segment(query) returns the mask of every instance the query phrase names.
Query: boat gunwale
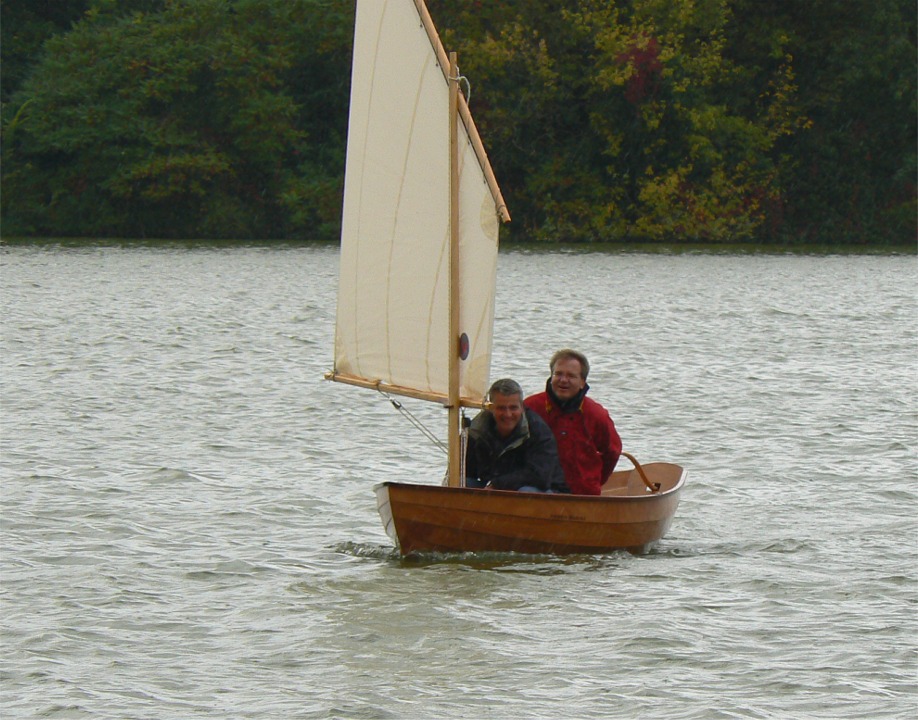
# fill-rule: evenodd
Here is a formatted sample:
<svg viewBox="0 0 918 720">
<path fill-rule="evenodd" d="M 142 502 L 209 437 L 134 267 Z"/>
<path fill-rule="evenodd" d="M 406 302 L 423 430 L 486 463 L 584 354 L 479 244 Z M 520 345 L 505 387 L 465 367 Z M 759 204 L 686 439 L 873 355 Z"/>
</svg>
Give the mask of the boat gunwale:
<svg viewBox="0 0 918 720">
<path fill-rule="evenodd" d="M 680 477 L 672 487 L 658 492 L 639 495 L 586 495 L 562 493 L 521 492 L 510 490 L 503 490 L 487 488 L 453 487 L 442 485 L 433 485 L 421 483 L 410 483 L 395 481 L 384 481 L 373 486 L 374 492 L 378 492 L 381 488 L 395 486 L 402 487 L 421 488 L 435 492 L 460 492 L 472 494 L 489 493 L 494 498 L 519 500 L 531 500 L 535 502 L 598 502 L 602 503 L 617 502 L 646 502 L 668 497 L 678 492 L 684 487 L 687 475 L 687 471 L 682 467 Z"/>
</svg>

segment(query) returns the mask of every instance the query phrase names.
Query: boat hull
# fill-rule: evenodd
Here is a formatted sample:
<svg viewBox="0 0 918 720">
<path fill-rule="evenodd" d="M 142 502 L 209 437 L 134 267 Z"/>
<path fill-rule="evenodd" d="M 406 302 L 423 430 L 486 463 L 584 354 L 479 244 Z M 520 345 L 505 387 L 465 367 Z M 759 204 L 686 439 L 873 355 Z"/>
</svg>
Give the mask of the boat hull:
<svg viewBox="0 0 918 720">
<path fill-rule="evenodd" d="M 599 496 L 589 496 L 514 492 L 388 482 L 376 486 L 377 504 L 385 528 L 402 555 L 427 552 L 514 552 L 532 554 L 593 554 L 625 549 L 634 553 L 644 553 L 667 532 L 674 516 L 685 481 L 685 472 L 680 466 L 667 463 L 651 463 L 642 466 L 650 481 L 660 484 L 660 492 L 651 493 L 635 470 L 613 472 Z"/>
</svg>

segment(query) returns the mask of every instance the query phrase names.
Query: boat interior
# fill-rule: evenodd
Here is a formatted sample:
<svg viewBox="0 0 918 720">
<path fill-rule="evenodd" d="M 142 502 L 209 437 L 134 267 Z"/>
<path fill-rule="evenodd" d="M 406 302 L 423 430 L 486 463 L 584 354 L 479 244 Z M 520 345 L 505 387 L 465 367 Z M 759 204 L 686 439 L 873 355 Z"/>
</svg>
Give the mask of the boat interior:
<svg viewBox="0 0 918 720">
<path fill-rule="evenodd" d="M 654 494 L 642 477 L 638 467 L 614 471 L 602 487 L 601 496 L 644 496 Z M 655 462 L 641 465 L 648 480 L 654 485 L 659 484 L 659 492 L 665 492 L 676 487 L 683 478 L 684 471 L 681 466 L 673 463 Z"/>
</svg>

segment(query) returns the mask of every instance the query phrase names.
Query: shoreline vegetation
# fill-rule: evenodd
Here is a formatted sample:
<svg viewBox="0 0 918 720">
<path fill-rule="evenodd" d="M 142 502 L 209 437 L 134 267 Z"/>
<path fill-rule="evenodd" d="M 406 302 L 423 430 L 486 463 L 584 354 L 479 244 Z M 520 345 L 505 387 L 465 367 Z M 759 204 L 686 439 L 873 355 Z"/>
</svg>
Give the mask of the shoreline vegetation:
<svg viewBox="0 0 918 720">
<path fill-rule="evenodd" d="M 534 243 L 552 248 L 592 246 L 723 250 L 730 247 L 792 252 L 811 247 L 855 252 L 914 247 L 918 236 L 918 98 L 916 64 L 918 7 L 902 0 L 809 0 L 805 3 L 763 3 L 758 0 L 512 0 L 490 4 L 474 0 L 426 0 L 445 46 L 458 52 L 461 71 L 471 84 L 470 105 L 514 221 L 500 229 L 504 246 Z M 209 238 L 227 241 L 336 239 L 340 232 L 354 14 L 354 0 L 109 0 L 5 0 L 0 7 L 0 184 L 0 220 L 5 234 L 16 237 Z"/>
<path fill-rule="evenodd" d="M 572 254 L 598 253 L 609 254 L 684 255 L 692 254 L 765 256 L 769 255 L 832 256 L 918 256 L 918 243 L 889 244 L 885 245 L 810 243 L 773 244 L 749 242 L 737 243 L 701 243 L 677 241 L 634 242 L 533 243 L 501 241 L 500 252 Z M 141 248 L 217 249 L 224 250 L 255 248 L 338 247 L 338 241 L 325 239 L 183 239 L 51 237 L 0 237 L 0 247 L 19 247 L 85 249 L 112 248 L 124 249 Z"/>
</svg>

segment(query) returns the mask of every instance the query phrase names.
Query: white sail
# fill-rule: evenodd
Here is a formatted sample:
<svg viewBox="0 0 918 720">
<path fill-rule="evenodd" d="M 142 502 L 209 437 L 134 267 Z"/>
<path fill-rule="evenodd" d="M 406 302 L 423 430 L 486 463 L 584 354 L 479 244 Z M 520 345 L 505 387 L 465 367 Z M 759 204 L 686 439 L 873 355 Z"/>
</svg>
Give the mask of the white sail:
<svg viewBox="0 0 918 720">
<path fill-rule="evenodd" d="M 357 6 L 349 122 L 333 379 L 360 384 L 381 384 L 393 392 L 445 400 L 448 394 L 449 355 L 458 345 L 449 339 L 450 221 L 449 87 L 442 64 L 445 57 L 431 24 L 425 25 L 426 8 L 412 0 L 359 0 Z M 459 332 L 469 338 L 469 354 L 459 367 L 459 394 L 465 403 L 481 400 L 489 379 L 497 250 L 499 190 L 495 197 L 486 177 L 489 169 L 469 115 L 459 121 Z"/>
</svg>

